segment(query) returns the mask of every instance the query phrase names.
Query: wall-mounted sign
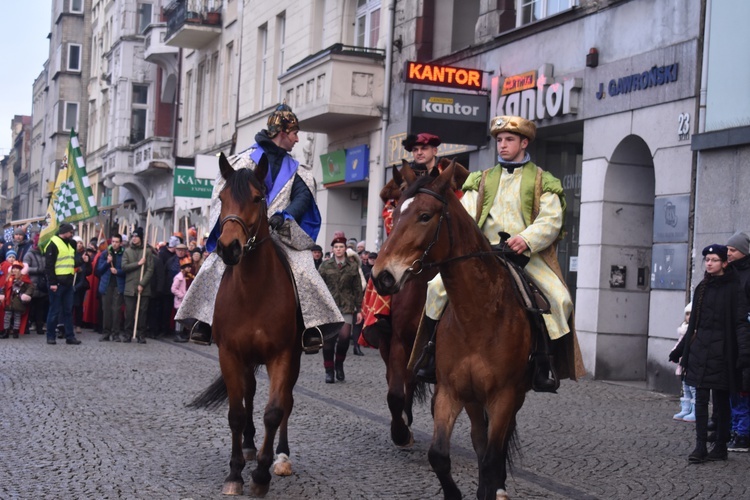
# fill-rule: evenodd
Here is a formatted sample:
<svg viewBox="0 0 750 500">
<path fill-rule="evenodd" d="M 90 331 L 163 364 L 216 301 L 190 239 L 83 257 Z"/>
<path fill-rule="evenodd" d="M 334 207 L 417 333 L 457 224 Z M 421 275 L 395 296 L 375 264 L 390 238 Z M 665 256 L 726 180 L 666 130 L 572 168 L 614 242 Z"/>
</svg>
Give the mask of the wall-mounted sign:
<svg viewBox="0 0 750 500">
<path fill-rule="evenodd" d="M 504 78 L 501 94 L 506 95 L 525 90 L 534 88 L 536 84 L 536 71 L 530 71 L 525 73 Z"/>
<path fill-rule="evenodd" d="M 622 94 L 626 94 L 632 91 L 639 91 L 677 81 L 678 77 L 679 62 L 673 64 L 658 67 L 654 66 L 649 70 L 642 72 L 611 79 L 608 83 L 606 93 L 613 97 Z M 604 83 L 600 83 L 599 88 L 596 94 L 597 99 L 602 99 L 605 95 Z"/>
<path fill-rule="evenodd" d="M 472 90 L 482 90 L 482 72 L 481 70 L 407 61 L 404 74 L 404 81 L 408 83 L 415 83 L 448 87 Z"/>
<path fill-rule="evenodd" d="M 690 209 L 690 195 L 686 195 L 659 197 L 655 198 L 654 203 L 653 241 L 656 243 L 679 243 L 688 241 L 689 230 L 688 221 Z"/>
<path fill-rule="evenodd" d="M 683 290 L 686 288 L 687 263 L 687 243 L 681 243 L 677 244 L 654 244 L 652 252 L 652 263 L 651 288 L 656 289 Z"/>
<path fill-rule="evenodd" d="M 345 150 L 346 163 L 345 178 L 346 183 L 365 180 L 369 174 L 369 146 L 365 144 L 353 148 L 349 148 Z"/>
<path fill-rule="evenodd" d="M 343 182 L 345 180 L 346 162 L 346 153 L 344 149 L 335 151 L 320 155 L 323 177 L 323 183 L 324 185 Z"/>
<path fill-rule="evenodd" d="M 561 83 L 554 76 L 554 70 L 552 64 L 546 64 L 537 69 L 536 84 L 523 90 L 518 89 L 506 95 L 504 91 L 506 78 L 498 76 L 492 79 L 491 90 L 492 116 L 505 115 L 511 115 L 520 116 L 529 120 L 542 120 L 546 118 L 571 114 L 578 114 L 579 96 L 582 85 L 582 79 L 573 77 L 569 78 L 563 78 Z M 508 84 L 510 88 L 518 83 L 515 80 Z M 514 79 L 518 77 L 508 77 Z"/>
<path fill-rule="evenodd" d="M 184 167 L 176 166 L 174 173 L 174 197 L 210 198 L 213 190 L 213 180 L 195 177 L 195 167 Z"/>
<path fill-rule="evenodd" d="M 439 92 L 412 90 L 410 96 L 411 103 L 410 107 L 411 112 L 408 118 L 408 133 L 415 133 L 428 132 L 439 136 L 443 142 L 473 145 L 486 145 L 488 138 L 488 99 L 486 95 L 475 95 Z"/>
</svg>

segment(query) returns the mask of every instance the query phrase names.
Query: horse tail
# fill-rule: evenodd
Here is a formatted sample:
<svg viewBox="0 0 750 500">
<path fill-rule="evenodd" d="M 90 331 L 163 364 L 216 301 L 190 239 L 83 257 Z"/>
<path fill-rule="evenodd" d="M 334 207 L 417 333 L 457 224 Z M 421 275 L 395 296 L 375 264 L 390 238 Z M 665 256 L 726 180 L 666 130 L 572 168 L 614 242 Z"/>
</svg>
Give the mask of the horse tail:
<svg viewBox="0 0 750 500">
<path fill-rule="evenodd" d="M 205 408 L 209 409 L 216 408 L 226 401 L 228 397 L 227 387 L 225 382 L 223 376 L 219 375 L 210 386 L 192 400 L 187 406 L 190 408 Z"/>
<path fill-rule="evenodd" d="M 508 438 L 506 461 L 509 469 L 512 470 L 516 457 L 521 458 L 522 452 L 521 450 L 520 441 L 517 429 L 514 429 L 509 439 Z"/>
<path fill-rule="evenodd" d="M 428 401 L 432 394 L 429 384 L 422 382 L 417 382 L 414 389 L 413 398 L 418 404 L 423 404 Z"/>
</svg>

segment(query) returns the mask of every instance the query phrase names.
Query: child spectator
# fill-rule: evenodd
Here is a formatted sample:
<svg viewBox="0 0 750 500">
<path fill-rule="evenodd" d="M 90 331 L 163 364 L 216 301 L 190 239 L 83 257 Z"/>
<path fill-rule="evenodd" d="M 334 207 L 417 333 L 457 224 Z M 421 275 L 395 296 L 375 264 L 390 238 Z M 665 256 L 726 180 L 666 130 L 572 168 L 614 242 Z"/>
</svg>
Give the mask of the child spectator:
<svg viewBox="0 0 750 500">
<path fill-rule="evenodd" d="M 14 338 L 18 338 L 20 333 L 22 317 L 26 312 L 34 290 L 34 286 L 27 274 L 21 274 L 25 266 L 20 261 L 16 261 L 11 265 L 10 275 L 6 280 L 2 299 L 4 306 L 4 326 L 3 332 L 0 338 L 7 338 L 11 333 Z"/>
<path fill-rule="evenodd" d="M 194 277 L 192 274 L 193 260 L 190 256 L 186 256 L 180 259 L 180 272 L 174 278 L 171 287 L 171 291 L 174 296 L 174 311 L 177 311 L 181 305 L 190 283 Z M 188 342 L 188 329 L 180 323 L 176 321 L 175 326 L 175 337 L 173 341 L 183 343 Z"/>
<path fill-rule="evenodd" d="M 695 422 L 695 387 L 688 385 L 683 379 L 682 384 L 681 411 L 673 416 L 673 419 L 682 421 Z M 689 303 L 684 310 L 684 319 L 682 323 L 677 329 L 678 335 L 678 341 L 675 347 L 681 342 L 687 330 L 691 312 L 692 303 Z M 678 365 L 675 374 L 681 376 L 683 372 L 682 366 Z"/>
</svg>

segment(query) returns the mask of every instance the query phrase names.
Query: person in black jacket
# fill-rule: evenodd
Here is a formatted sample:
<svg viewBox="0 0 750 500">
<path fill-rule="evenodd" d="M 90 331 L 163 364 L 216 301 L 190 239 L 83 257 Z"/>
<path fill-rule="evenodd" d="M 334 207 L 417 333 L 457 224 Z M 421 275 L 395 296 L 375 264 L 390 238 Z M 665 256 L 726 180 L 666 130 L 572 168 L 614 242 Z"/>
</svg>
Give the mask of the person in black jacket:
<svg viewBox="0 0 750 500">
<path fill-rule="evenodd" d="M 737 390 L 741 368 L 750 367 L 750 324 L 748 320 L 748 304 L 735 270 L 727 267 L 727 246 L 712 244 L 702 250 L 707 274 L 696 288 L 693 298 L 693 310 L 686 335 L 669 355 L 670 362 L 679 362 L 683 368 L 684 382 L 696 388 L 695 408 L 696 422 L 696 447 L 687 459 L 692 463 L 726 460 L 731 423 L 729 393 Z M 716 441 L 711 451 L 707 452 L 708 403 L 711 395 L 717 420 Z"/>
</svg>

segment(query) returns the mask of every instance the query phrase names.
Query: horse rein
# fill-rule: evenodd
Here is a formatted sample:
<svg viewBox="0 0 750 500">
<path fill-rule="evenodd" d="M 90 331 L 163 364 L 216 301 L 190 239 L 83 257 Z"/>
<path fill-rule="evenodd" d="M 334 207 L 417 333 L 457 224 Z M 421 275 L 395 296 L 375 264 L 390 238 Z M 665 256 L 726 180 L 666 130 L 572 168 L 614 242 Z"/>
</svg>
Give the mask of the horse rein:
<svg viewBox="0 0 750 500">
<path fill-rule="evenodd" d="M 255 227 L 255 231 L 252 233 L 242 218 L 235 214 L 229 214 L 220 221 L 220 231 L 223 231 L 224 225 L 228 222 L 234 222 L 239 224 L 244 233 L 247 238 L 247 240 L 242 248 L 244 252 L 250 252 L 256 248 L 270 237 L 263 238 L 261 241 L 256 241 L 259 229 L 259 225 Z M 262 216 L 267 216 L 266 198 L 264 197 L 259 200 L 262 205 Z"/>
<path fill-rule="evenodd" d="M 429 263 L 425 264 L 424 262 L 432 248 L 437 242 L 439 238 L 441 228 L 444 220 L 447 220 L 447 223 L 450 227 L 450 215 L 447 209 L 447 201 L 445 197 L 431 190 L 424 188 L 419 188 L 415 195 L 420 194 L 426 194 L 436 199 L 441 202 L 443 206 L 435 233 L 433 238 L 425 250 L 422 256 L 414 261 L 407 271 L 415 275 L 419 275 L 425 268 L 429 268 L 439 264 L 436 263 Z M 453 247 L 453 238 L 449 228 L 450 247 Z"/>
</svg>

